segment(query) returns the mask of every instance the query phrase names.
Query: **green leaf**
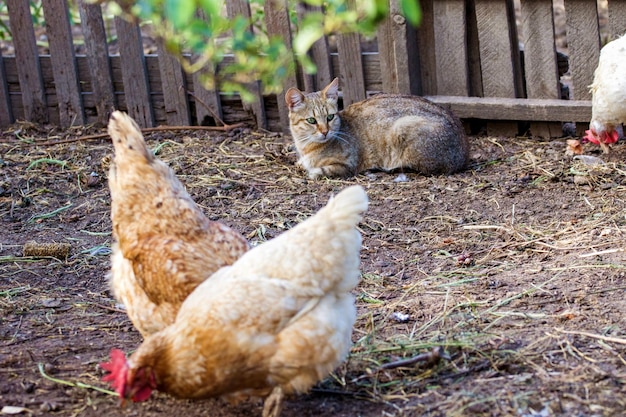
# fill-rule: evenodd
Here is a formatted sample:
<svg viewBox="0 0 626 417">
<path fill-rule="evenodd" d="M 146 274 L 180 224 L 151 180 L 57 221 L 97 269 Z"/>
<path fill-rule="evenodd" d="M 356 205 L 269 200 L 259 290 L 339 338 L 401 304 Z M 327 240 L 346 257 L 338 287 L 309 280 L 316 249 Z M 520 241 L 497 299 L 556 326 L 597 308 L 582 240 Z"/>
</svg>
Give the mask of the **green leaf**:
<svg viewBox="0 0 626 417">
<path fill-rule="evenodd" d="M 304 55 L 297 55 L 298 60 L 300 63 L 303 69 L 306 74 L 315 74 L 317 71 L 317 67 L 315 63 L 313 61 L 307 54 L 302 54 Z"/>
<path fill-rule="evenodd" d="M 194 0 L 164 0 L 164 14 L 166 19 L 170 21 L 175 28 L 180 29 L 184 29 L 190 22 L 193 18 L 195 13 L 196 7 Z"/>
<path fill-rule="evenodd" d="M 401 0 L 401 6 L 402 12 L 408 21 L 414 26 L 420 26 L 422 16 L 421 9 L 419 4 L 419 0 Z"/>
<path fill-rule="evenodd" d="M 389 5 L 388 0 L 369 0 L 365 2 L 364 7 L 366 11 L 367 17 L 370 22 L 375 25 L 382 21 L 389 13 Z"/>
<path fill-rule="evenodd" d="M 220 0 L 199 0 L 199 4 L 202 9 L 209 18 L 209 19 L 213 19 L 218 16 L 219 16 L 224 2 Z"/>
<path fill-rule="evenodd" d="M 306 54 L 313 44 L 324 35 L 323 25 L 307 25 L 300 30 L 296 35 L 293 41 L 293 48 L 296 55 L 302 55 Z"/>
</svg>

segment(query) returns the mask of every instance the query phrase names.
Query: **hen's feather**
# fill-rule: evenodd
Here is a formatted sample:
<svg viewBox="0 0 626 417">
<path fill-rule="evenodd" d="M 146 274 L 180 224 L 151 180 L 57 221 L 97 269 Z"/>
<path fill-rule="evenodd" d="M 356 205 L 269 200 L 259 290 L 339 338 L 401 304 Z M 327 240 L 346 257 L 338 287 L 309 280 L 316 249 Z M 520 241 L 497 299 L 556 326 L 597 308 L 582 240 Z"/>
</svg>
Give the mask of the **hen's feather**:
<svg viewBox="0 0 626 417">
<path fill-rule="evenodd" d="M 136 123 L 127 114 L 117 111 L 111 117 L 108 128 L 115 150 L 115 158 L 109 173 L 109 185 L 111 193 L 111 214 L 114 239 L 111 274 L 111 283 L 115 296 L 126 306 L 128 314 L 135 326 L 145 337 L 171 324 L 181 304 L 198 285 L 220 268 L 231 264 L 248 250 L 247 241 L 240 234 L 220 223 L 210 221 L 194 202 L 169 167 L 155 157 L 148 148 Z"/>
<path fill-rule="evenodd" d="M 356 227 L 367 207 L 367 197 L 362 187 L 354 186 L 342 191 L 314 216 L 274 239 L 250 250 L 232 265 L 221 269 L 198 287 L 184 302 L 174 324 L 148 338 L 129 359 L 130 369 L 151 369 L 156 377 L 158 389 L 182 398 L 199 398 L 223 396 L 233 399 L 249 396 L 267 396 L 272 392 L 302 392 L 327 375 L 345 358 L 350 349 L 352 328 L 357 315 L 351 290 L 358 284 L 361 237 Z M 272 394 L 274 400 L 281 396 Z"/>
</svg>

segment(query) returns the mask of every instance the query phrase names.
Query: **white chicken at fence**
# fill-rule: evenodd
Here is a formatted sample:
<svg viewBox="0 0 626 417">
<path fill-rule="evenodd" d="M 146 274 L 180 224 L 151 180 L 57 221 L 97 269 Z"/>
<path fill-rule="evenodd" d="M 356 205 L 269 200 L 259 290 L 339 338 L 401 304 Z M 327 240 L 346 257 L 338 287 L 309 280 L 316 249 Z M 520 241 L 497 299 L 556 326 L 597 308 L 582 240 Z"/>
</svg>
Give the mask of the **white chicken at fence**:
<svg viewBox="0 0 626 417">
<path fill-rule="evenodd" d="M 585 140 L 600 145 L 604 153 L 608 153 L 610 149 L 608 145 L 617 141 L 619 137 L 618 126 L 626 121 L 626 35 L 605 45 L 601 51 L 598 65 L 594 74 L 594 80 L 591 86 L 592 98 L 592 118 L 590 122 L 590 129 L 586 131 Z"/>
</svg>

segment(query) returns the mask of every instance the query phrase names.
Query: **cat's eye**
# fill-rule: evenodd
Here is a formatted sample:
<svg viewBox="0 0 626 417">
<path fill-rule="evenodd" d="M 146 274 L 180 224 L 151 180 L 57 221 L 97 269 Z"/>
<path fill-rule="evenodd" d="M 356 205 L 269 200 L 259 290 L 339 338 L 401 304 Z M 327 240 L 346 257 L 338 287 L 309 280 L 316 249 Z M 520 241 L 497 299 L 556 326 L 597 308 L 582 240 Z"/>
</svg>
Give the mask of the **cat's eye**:
<svg viewBox="0 0 626 417">
<path fill-rule="evenodd" d="M 312 118 L 307 118 L 306 121 L 310 124 L 316 124 L 317 122 L 315 118 L 311 117 Z"/>
<path fill-rule="evenodd" d="M 334 119 L 335 115 L 336 114 L 328 114 L 327 117 L 327 121 L 332 121 Z"/>
</svg>

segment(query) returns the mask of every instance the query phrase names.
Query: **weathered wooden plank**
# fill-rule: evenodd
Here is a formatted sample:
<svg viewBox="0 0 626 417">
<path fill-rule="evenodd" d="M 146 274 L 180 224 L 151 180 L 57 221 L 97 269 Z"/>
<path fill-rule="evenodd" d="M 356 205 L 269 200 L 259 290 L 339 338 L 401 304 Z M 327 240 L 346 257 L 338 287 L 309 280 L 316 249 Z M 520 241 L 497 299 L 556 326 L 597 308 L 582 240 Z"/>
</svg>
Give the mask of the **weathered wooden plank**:
<svg viewBox="0 0 626 417">
<path fill-rule="evenodd" d="M 475 0 L 475 10 L 478 35 L 483 95 L 487 97 L 517 97 L 519 88 L 519 56 L 517 36 L 515 24 L 508 12 L 508 0 L 504 2 L 500 0 Z M 487 128 L 488 134 L 499 135 L 515 135 L 519 131 L 516 123 L 506 125 L 502 123 L 488 123 Z"/>
<path fill-rule="evenodd" d="M 304 89 L 309 92 L 321 90 L 331 82 L 334 77 L 332 69 L 331 55 L 327 37 L 323 36 L 312 45 L 309 54 L 311 58 L 317 67 L 317 73 L 310 75 L 304 73 Z M 309 5 L 305 3 L 298 3 L 298 16 L 300 20 L 308 13 L 315 13 L 323 11 L 322 7 Z"/>
<path fill-rule="evenodd" d="M 419 85 L 419 66 L 417 62 L 416 35 L 415 29 L 409 24 L 401 13 L 397 0 L 391 0 L 389 6 L 389 14 L 377 30 L 378 46 L 384 92 L 399 94 L 417 94 Z"/>
<path fill-rule="evenodd" d="M 363 73 L 363 60 L 361 54 L 361 45 L 358 34 L 350 33 L 349 34 L 337 35 L 337 49 L 339 56 L 340 87 L 343 94 L 343 103 L 344 107 L 365 99 L 366 95 L 365 85 L 365 81 Z"/>
<path fill-rule="evenodd" d="M 337 44 L 340 74 L 340 87 L 343 93 L 343 102 L 344 108 L 351 104 L 362 100 L 366 98 L 366 91 L 363 71 L 363 67 L 359 35 L 357 34 L 343 34 L 337 36 Z"/>
<path fill-rule="evenodd" d="M 65 128 L 74 125 L 83 125 L 84 121 L 81 94 L 74 52 L 73 40 L 69 20 L 69 8 L 66 0 L 47 0 L 42 3 L 44 14 L 55 83 L 55 88 L 57 97 L 60 126 Z"/>
<path fill-rule="evenodd" d="M 106 33 L 103 20 L 101 6 L 98 4 L 92 4 L 88 3 L 84 0 L 79 0 L 79 10 L 86 51 L 86 55 L 89 65 L 90 81 L 91 89 L 95 103 L 97 122 L 102 125 L 106 125 L 111 111 L 115 108 L 115 99 L 107 44 Z"/>
<path fill-rule="evenodd" d="M 135 23 L 129 22 L 119 17 L 114 17 L 115 25 L 118 36 L 118 41 L 120 50 L 121 66 L 124 89 L 124 95 L 127 112 L 141 127 L 150 127 L 154 126 L 154 117 L 150 97 L 150 93 L 141 36 L 139 26 Z"/>
<path fill-rule="evenodd" d="M 5 127 L 14 122 L 11 102 L 10 99 L 4 63 L 2 56 L 2 52 L 0 49 L 0 127 Z"/>
<path fill-rule="evenodd" d="M 256 122 L 258 128 L 267 128 L 267 124 L 264 99 L 262 93 L 260 81 L 257 81 L 246 86 L 249 91 L 254 95 L 255 99 L 252 103 L 243 103 L 243 108 L 247 111 L 251 112 Z M 249 2 L 245 0 L 230 0 L 226 2 L 226 8 L 228 17 L 232 19 L 239 15 L 249 20 L 251 15 Z M 250 29 L 251 33 L 253 30 L 252 25 Z"/>
<path fill-rule="evenodd" d="M 190 95 L 193 101 L 195 113 L 192 110 L 192 119 L 195 114 L 195 122 L 199 125 L 221 125 L 223 121 L 223 115 L 220 96 L 215 75 L 215 68 L 211 62 L 207 62 L 203 67 L 191 74 L 184 74 L 187 79 L 186 85 L 194 92 Z M 199 59 L 199 55 L 185 57 L 195 65 Z M 197 16 L 206 21 L 208 19 L 203 11 L 199 10 Z"/>
<path fill-rule="evenodd" d="M 343 34 L 337 35 L 337 47 L 339 60 L 340 86 L 343 96 L 343 106 L 346 107 L 352 103 L 357 102 L 366 98 L 366 92 L 361 51 L 360 35 L 352 33 L 350 34 Z M 355 0 L 346 0 L 346 6 L 350 9 L 356 8 Z"/>
<path fill-rule="evenodd" d="M 613 40 L 618 38 L 625 34 L 626 34 L 626 2 L 622 1 L 611 1 L 608 3 L 609 17 L 609 31 L 610 39 L 608 40 Z"/>
<path fill-rule="evenodd" d="M 554 35 L 553 10 L 551 1 L 539 0 L 525 0 L 522 4 L 522 18 L 526 88 L 528 98 L 543 98 L 558 99 L 560 95 L 559 79 Z"/>
<path fill-rule="evenodd" d="M 469 92 L 468 65 L 468 57 L 466 43 L 466 13 L 465 0 L 448 0 L 442 1 L 436 0 L 433 5 L 435 43 L 434 45 L 436 60 L 437 94 L 444 95 L 467 96 Z"/>
<path fill-rule="evenodd" d="M 599 59 L 600 43 L 597 9 L 596 2 L 585 0 L 565 0 L 567 36 L 569 51 L 570 70 L 572 78 L 572 88 L 569 96 L 577 100 L 588 100 L 592 98 L 589 88 L 593 81 L 593 75 Z"/>
<path fill-rule="evenodd" d="M 437 91 L 437 74 L 435 50 L 434 45 L 436 44 L 435 37 L 433 7 L 433 0 L 420 0 L 420 5 L 422 13 L 422 20 L 420 25 L 417 29 L 416 39 L 416 44 L 418 51 L 419 73 L 419 83 L 415 94 L 422 95 L 434 95 Z"/>
<path fill-rule="evenodd" d="M 189 104 L 187 96 L 187 89 L 183 70 L 179 61 L 167 51 L 162 41 L 158 40 L 158 46 L 159 66 L 167 124 L 171 126 L 177 126 L 190 125 L 190 121 Z"/>
<path fill-rule="evenodd" d="M 539 98 L 558 99 L 560 95 L 559 79 L 554 34 L 554 26 L 552 2 L 543 0 L 525 0 L 521 6 L 521 15 L 524 51 L 526 88 L 528 98 Z M 548 126 L 549 122 L 542 124 L 532 122 L 529 130 L 533 136 L 548 138 L 555 134 L 560 137 L 562 131 L 560 123 L 556 126 Z"/>
<path fill-rule="evenodd" d="M 223 120 L 223 115 L 219 92 L 216 90 L 210 90 L 206 88 L 203 80 L 205 71 L 211 71 L 211 68 L 205 68 L 192 74 L 193 95 L 193 99 L 195 103 L 195 113 L 197 124 L 200 125 L 210 124 L 211 119 L 215 125 L 219 125 L 219 120 L 216 120 L 216 118 Z"/>
<path fill-rule="evenodd" d="M 486 120 L 548 121 L 581 122 L 588 122 L 591 117 L 591 102 L 587 100 L 530 99 L 516 98 L 481 97 L 439 96 L 428 96 L 427 98 L 434 102 L 449 107 L 459 118 L 474 118 Z"/>
<path fill-rule="evenodd" d="M 475 6 L 473 1 L 467 1 L 466 4 L 467 9 L 466 14 L 467 18 L 465 22 L 467 26 L 467 65 L 469 88 L 469 96 L 473 96 L 480 97 L 484 96 L 483 89 L 480 56 L 479 36 L 477 27 Z"/>
<path fill-rule="evenodd" d="M 287 47 L 292 50 L 291 39 L 292 39 L 287 0 L 280 0 L 283 2 L 275 1 L 265 1 L 265 22 L 269 36 L 280 36 Z M 298 85 L 295 75 L 290 75 L 285 80 L 282 91 L 278 95 L 278 103 L 279 117 L 282 127 L 283 132 L 288 134 L 290 132 L 289 125 L 288 109 L 283 99 L 287 89 Z"/>
<path fill-rule="evenodd" d="M 513 62 L 513 54 L 518 53 L 517 48 L 513 49 L 509 37 L 509 32 L 512 28 L 509 24 L 506 3 L 499 0 L 476 0 L 475 2 L 479 39 L 484 97 L 516 97 L 515 76 L 515 68 Z"/>
<path fill-rule="evenodd" d="M 44 123 L 49 120 L 44 87 L 43 81 L 38 61 L 38 54 L 29 2 L 21 0 L 7 0 L 7 5 L 11 29 L 13 27 L 13 37 L 23 109 L 23 113 L 26 120 L 37 123 Z"/>
</svg>

